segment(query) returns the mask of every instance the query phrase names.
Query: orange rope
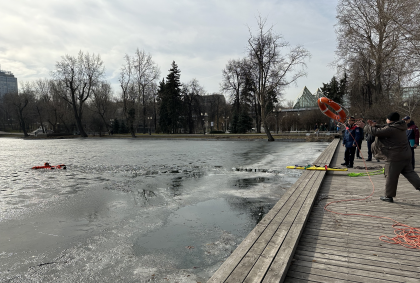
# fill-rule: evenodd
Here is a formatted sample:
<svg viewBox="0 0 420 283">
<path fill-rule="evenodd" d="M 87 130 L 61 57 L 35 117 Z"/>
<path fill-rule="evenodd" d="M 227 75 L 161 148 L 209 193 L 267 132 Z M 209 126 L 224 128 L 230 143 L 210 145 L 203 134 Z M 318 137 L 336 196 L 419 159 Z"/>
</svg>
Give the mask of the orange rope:
<svg viewBox="0 0 420 283">
<path fill-rule="evenodd" d="M 368 196 L 364 198 L 358 199 L 351 199 L 335 201 L 329 203 L 324 206 L 324 210 L 335 214 L 349 216 L 361 216 L 377 218 L 383 219 L 387 219 L 396 223 L 392 226 L 394 229 L 394 233 L 396 236 L 391 238 L 387 236 L 383 235 L 379 237 L 381 241 L 392 244 L 398 244 L 407 248 L 414 249 L 420 249 L 420 228 L 412 227 L 401 223 L 391 218 L 387 217 L 371 215 L 367 214 L 349 213 L 344 213 L 336 212 L 327 208 L 330 204 L 351 201 L 358 201 L 365 200 L 373 196 L 375 191 L 375 187 L 367 168 L 366 162 L 363 156 L 357 143 L 356 144 L 364 163 L 366 172 L 372 185 L 372 193 Z M 354 137 L 350 134 L 354 141 Z M 403 227 L 405 228 L 398 228 Z"/>
</svg>

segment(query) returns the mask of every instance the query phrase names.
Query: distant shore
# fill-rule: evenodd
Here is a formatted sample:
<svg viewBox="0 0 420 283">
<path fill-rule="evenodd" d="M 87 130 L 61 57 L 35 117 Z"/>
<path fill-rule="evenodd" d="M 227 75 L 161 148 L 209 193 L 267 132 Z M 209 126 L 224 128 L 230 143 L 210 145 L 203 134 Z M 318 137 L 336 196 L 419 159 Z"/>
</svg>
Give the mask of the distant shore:
<svg viewBox="0 0 420 283">
<path fill-rule="evenodd" d="M 268 138 L 265 134 L 258 134 L 254 133 L 250 134 L 176 134 L 143 134 L 137 133 L 135 139 L 173 139 L 179 140 L 183 139 L 188 140 L 263 140 Z M 337 134 L 335 133 L 323 133 L 318 135 L 318 136 L 312 133 L 281 133 L 277 134 L 272 134 L 276 141 L 289 142 L 331 142 Z M 0 138 L 4 137 L 13 138 L 18 138 L 31 140 L 50 139 L 61 139 L 80 138 L 80 135 L 59 134 L 49 135 L 38 135 L 36 136 L 32 135 L 24 137 L 22 133 L 16 133 L 0 132 Z M 94 134 L 96 135 L 89 134 L 88 138 L 94 138 L 133 139 L 130 134 L 124 134 L 104 135 Z"/>
</svg>

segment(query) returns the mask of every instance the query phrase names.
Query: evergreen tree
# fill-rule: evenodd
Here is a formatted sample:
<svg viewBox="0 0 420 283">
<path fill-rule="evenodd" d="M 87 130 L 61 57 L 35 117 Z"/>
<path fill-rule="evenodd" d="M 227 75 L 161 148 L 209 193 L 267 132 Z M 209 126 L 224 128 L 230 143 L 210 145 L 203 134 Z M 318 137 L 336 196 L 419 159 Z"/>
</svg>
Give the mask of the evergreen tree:
<svg viewBox="0 0 420 283">
<path fill-rule="evenodd" d="M 120 129 L 120 125 L 118 119 L 114 119 L 114 123 L 112 125 L 112 129 L 113 133 L 118 134 Z"/>
<path fill-rule="evenodd" d="M 321 90 L 325 96 L 339 104 L 342 104 L 344 100 L 344 96 L 346 92 L 347 80 L 347 76 L 345 73 L 344 76 L 339 82 L 335 76 L 333 76 L 330 82 L 326 84 L 323 83 L 323 87 L 321 87 Z"/>
<path fill-rule="evenodd" d="M 176 133 L 179 127 L 180 116 L 182 104 L 181 94 L 180 71 L 174 60 L 172 66 L 169 73 L 166 78 L 166 83 L 162 82 L 160 87 L 159 94 L 161 102 L 160 111 L 160 118 L 159 123 L 162 131 L 168 133 Z"/>
<path fill-rule="evenodd" d="M 235 110 L 233 110 L 233 116 L 231 122 L 231 127 L 230 129 L 231 133 L 240 133 L 238 132 L 239 126 L 239 112 Z"/>
<path fill-rule="evenodd" d="M 239 118 L 237 132 L 240 133 L 245 133 L 252 129 L 253 121 L 253 120 L 245 109 L 240 113 Z"/>
<path fill-rule="evenodd" d="M 159 124 L 160 130 L 164 133 L 169 133 L 171 129 L 171 121 L 168 110 L 168 100 L 166 96 L 165 89 L 165 81 L 163 78 L 159 86 L 158 94 L 158 98 L 160 102 L 160 113 Z"/>
<path fill-rule="evenodd" d="M 117 131 L 121 134 L 125 134 L 129 132 L 129 131 L 124 121 L 125 120 L 122 120 L 120 126 L 119 130 Z"/>
</svg>

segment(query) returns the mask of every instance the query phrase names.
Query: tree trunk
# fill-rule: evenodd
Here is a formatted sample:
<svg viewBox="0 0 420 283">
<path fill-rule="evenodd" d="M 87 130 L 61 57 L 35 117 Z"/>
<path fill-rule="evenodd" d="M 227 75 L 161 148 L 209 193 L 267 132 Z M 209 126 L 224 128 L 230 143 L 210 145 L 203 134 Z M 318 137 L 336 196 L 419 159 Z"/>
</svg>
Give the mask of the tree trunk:
<svg viewBox="0 0 420 283">
<path fill-rule="evenodd" d="M 274 139 L 269 130 L 266 120 L 266 116 L 265 109 L 261 109 L 261 118 L 264 130 L 268 138 L 269 143 L 270 142 L 275 140 Z"/>
<path fill-rule="evenodd" d="M 146 134 L 146 112 L 145 99 L 145 95 L 143 90 L 143 134 Z"/>
<path fill-rule="evenodd" d="M 29 136 L 27 132 L 25 123 L 23 115 L 22 111 L 23 112 L 24 111 L 19 110 L 19 115 L 20 125 L 23 133 L 25 137 Z"/>
<path fill-rule="evenodd" d="M 271 134 L 269 130 L 266 122 L 264 120 L 263 125 L 263 127 L 265 131 L 269 142 L 274 141 L 275 141 L 275 140 Z"/>
<path fill-rule="evenodd" d="M 82 122 L 80 116 L 75 113 L 76 124 L 79 131 L 81 137 L 88 137 L 88 136 L 84 129 L 82 125 Z"/>
</svg>

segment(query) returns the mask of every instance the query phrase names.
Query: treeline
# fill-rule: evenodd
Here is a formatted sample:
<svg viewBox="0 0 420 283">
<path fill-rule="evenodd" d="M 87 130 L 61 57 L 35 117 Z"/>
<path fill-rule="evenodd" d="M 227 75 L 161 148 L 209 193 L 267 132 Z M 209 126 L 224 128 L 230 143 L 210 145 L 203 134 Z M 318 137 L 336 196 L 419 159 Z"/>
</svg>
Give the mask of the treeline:
<svg viewBox="0 0 420 283">
<path fill-rule="evenodd" d="M 0 130 L 22 130 L 25 136 L 31 131 L 40 128 L 45 133 L 49 132 L 77 134 L 85 137 L 90 133 L 96 133 L 100 135 L 104 133 L 126 134 L 130 132 L 133 137 L 139 133 L 161 132 L 166 133 L 204 133 L 212 130 L 223 132 L 227 131 L 227 124 L 231 107 L 225 100 L 224 96 L 219 94 L 206 94 L 203 88 L 196 79 L 184 84 L 180 84 L 180 71 L 174 61 L 172 67 L 166 79 L 157 84 L 158 70 L 150 56 L 141 51 L 136 51 L 136 59 L 126 57 L 128 64 L 122 67 L 119 80 L 121 88 L 120 95 L 114 95 L 111 85 L 103 79 L 104 68 L 100 56 L 92 54 L 79 53 L 77 57 L 66 55 L 56 65 L 56 69 L 53 73 L 53 78 L 47 79 L 42 79 L 22 84 L 18 93 L 7 93 L 0 100 Z M 147 67 L 153 67 L 147 70 L 139 65 L 139 58 L 148 60 Z"/>
<path fill-rule="evenodd" d="M 109 82 L 104 79 L 104 64 L 100 56 L 80 51 L 77 56 L 65 55 L 56 64 L 51 78 L 23 84 L 18 93 L 5 94 L 0 103 L 0 128 L 9 129 L 17 126 L 27 135 L 29 130 L 39 126 L 43 129 L 51 129 L 55 132 L 63 132 L 76 133 L 87 138 L 87 132 L 99 132 L 130 133 L 134 138 L 137 133 L 146 133 L 152 129 L 157 132 L 168 133 L 204 133 L 211 130 L 224 132 L 228 130 L 234 133 L 244 133 L 255 127 L 257 132 L 261 132 L 263 127 L 270 141 L 274 140 L 269 130 L 279 130 L 278 111 L 283 90 L 305 74 L 305 61 L 311 54 L 301 46 L 292 47 L 279 35 L 273 32 L 273 27 L 266 28 L 266 19 L 259 18 L 257 31 L 249 35 L 246 57 L 228 62 L 223 72 L 222 93 L 229 95 L 230 101 L 226 102 L 223 95 L 219 94 L 208 95 L 196 79 L 181 84 L 181 71 L 174 61 L 167 76 L 160 81 L 160 70 L 150 54 L 138 49 L 133 56 L 126 55 L 119 74 L 120 87 L 115 96 Z"/>
</svg>

